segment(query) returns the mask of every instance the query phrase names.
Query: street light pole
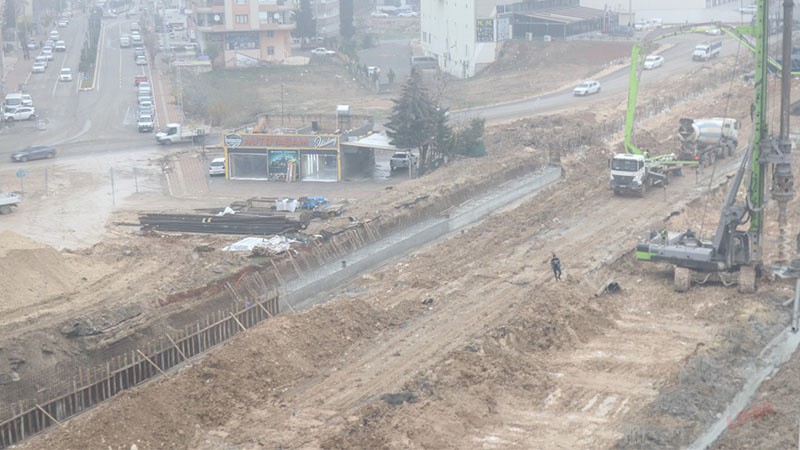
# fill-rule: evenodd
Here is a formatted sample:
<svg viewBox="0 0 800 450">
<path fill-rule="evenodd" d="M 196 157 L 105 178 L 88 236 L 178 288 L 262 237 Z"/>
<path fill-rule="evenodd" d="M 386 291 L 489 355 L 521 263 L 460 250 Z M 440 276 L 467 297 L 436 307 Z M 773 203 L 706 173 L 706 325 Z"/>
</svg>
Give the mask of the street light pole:
<svg viewBox="0 0 800 450">
<path fill-rule="evenodd" d="M 281 132 L 283 132 L 284 124 L 284 85 L 285 84 L 281 83 Z"/>
</svg>

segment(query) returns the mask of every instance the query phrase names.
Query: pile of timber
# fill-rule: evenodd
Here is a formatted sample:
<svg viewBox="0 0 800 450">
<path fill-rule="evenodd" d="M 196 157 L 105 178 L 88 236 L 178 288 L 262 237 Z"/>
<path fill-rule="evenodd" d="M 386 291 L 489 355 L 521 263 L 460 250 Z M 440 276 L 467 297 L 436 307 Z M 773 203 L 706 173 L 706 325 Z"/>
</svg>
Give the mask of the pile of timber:
<svg viewBox="0 0 800 450">
<path fill-rule="evenodd" d="M 269 235 L 296 232 L 305 228 L 307 224 L 283 214 L 230 214 L 218 216 L 213 214 L 173 214 L 149 213 L 138 216 L 142 231 L 151 231 L 222 234 L 245 235 Z"/>
</svg>

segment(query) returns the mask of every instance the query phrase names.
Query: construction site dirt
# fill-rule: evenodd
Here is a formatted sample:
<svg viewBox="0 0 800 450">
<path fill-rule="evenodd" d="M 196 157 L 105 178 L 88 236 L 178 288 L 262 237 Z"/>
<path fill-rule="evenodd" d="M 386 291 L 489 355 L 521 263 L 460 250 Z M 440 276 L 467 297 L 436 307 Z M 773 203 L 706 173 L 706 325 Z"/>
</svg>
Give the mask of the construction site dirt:
<svg viewBox="0 0 800 450">
<path fill-rule="evenodd" d="M 685 448 L 725 409 L 762 347 L 789 324 L 789 311 L 781 304 L 793 294 L 794 281 L 764 276 L 756 294 L 741 295 L 734 287 L 707 284 L 681 294 L 673 293 L 670 267 L 637 265 L 632 256 L 637 237 L 650 228 L 693 229 L 704 236 L 712 233 L 735 159 L 723 160 L 699 173 L 691 172 L 643 198 L 614 197 L 608 187 L 608 158 L 620 149 L 625 99 L 614 97 L 589 107 L 554 115 L 527 118 L 486 129 L 487 157 L 458 160 L 420 179 L 327 188 L 326 197 L 343 196 L 345 212 L 341 217 L 311 222 L 306 234 L 334 234 L 358 222 L 397 225 L 420 214 L 442 212 L 517 176 L 529 176 L 559 154 L 563 179 L 531 198 L 501 210 L 485 220 L 322 294 L 325 303 L 295 314 L 288 311 L 234 337 L 215 350 L 156 381 L 143 385 L 21 444 L 18 448 L 244 448 Z M 0 343 L 0 383 L 5 391 L 71 364 L 93 367 L 221 307 L 202 303 L 223 280 L 235 280 L 243 270 L 269 262 L 219 250 L 238 237 L 140 232 L 133 225 L 139 212 L 213 207 L 242 197 L 174 198 L 162 194 L 162 161 L 153 160 L 143 185 L 155 188 L 120 200 L 95 227 L 27 228 L 39 234 L 0 233 L 0 267 L 11 276 L 0 279 L 3 295 Z M 750 136 L 751 84 L 728 77 L 736 61 L 722 57 L 717 63 L 668 80 L 657 92 L 641 91 L 640 147 L 674 148 L 678 118 L 727 115 L 741 119 L 743 136 Z M 752 405 L 771 404 L 770 414 L 752 414 L 723 436 L 720 448 L 787 448 L 796 434 L 797 358 L 793 358 L 760 392 Z M 54 213 L 49 199 L 33 199 L 10 218 L 22 225 L 53 214 L 67 218 L 81 211 L 68 200 L 89 191 L 95 199 L 109 200 L 99 181 L 72 167 L 55 175 L 62 209 Z M 776 212 L 769 207 L 765 261 L 774 260 L 782 244 L 776 236 L 794 236 L 798 229 L 776 230 Z M 168 160 L 178 170 L 202 170 L 188 151 Z M 554 252 L 562 261 L 563 281 L 554 282 L 549 261 Z M 800 220 L 797 200 L 790 202 L 790 225 Z M 555 81 L 564 76 L 555 70 L 538 76 Z M 613 280 L 621 290 L 609 294 L 601 289 Z M 507 52 L 519 59 L 525 43 Z"/>
</svg>

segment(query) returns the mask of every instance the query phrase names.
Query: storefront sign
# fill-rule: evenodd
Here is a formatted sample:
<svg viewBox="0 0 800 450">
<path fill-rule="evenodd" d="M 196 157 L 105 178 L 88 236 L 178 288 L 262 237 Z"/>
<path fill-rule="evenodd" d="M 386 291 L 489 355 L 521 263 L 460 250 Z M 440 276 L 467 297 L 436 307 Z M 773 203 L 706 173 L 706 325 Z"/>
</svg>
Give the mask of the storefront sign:
<svg viewBox="0 0 800 450">
<path fill-rule="evenodd" d="M 229 134 L 224 136 L 224 143 L 226 147 L 233 148 L 237 148 L 242 144 L 243 140 L 242 136 L 237 134 Z"/>
<path fill-rule="evenodd" d="M 327 135 L 288 135 L 246 134 L 244 135 L 227 135 L 225 138 L 225 145 L 231 148 L 254 148 L 277 149 L 322 149 L 337 150 L 339 146 L 339 137 Z M 235 145 L 227 143 L 229 136 L 238 136 L 241 140 Z"/>
</svg>

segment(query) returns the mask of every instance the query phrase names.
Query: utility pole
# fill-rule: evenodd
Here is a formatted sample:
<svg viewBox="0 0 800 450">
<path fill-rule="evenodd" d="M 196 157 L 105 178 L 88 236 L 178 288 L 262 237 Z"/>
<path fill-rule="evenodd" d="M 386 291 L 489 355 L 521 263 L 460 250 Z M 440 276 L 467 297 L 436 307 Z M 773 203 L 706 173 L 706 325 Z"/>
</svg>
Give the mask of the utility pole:
<svg viewBox="0 0 800 450">
<path fill-rule="evenodd" d="M 285 84 L 281 83 L 281 133 L 283 133 L 284 123 L 284 85 Z"/>
</svg>

